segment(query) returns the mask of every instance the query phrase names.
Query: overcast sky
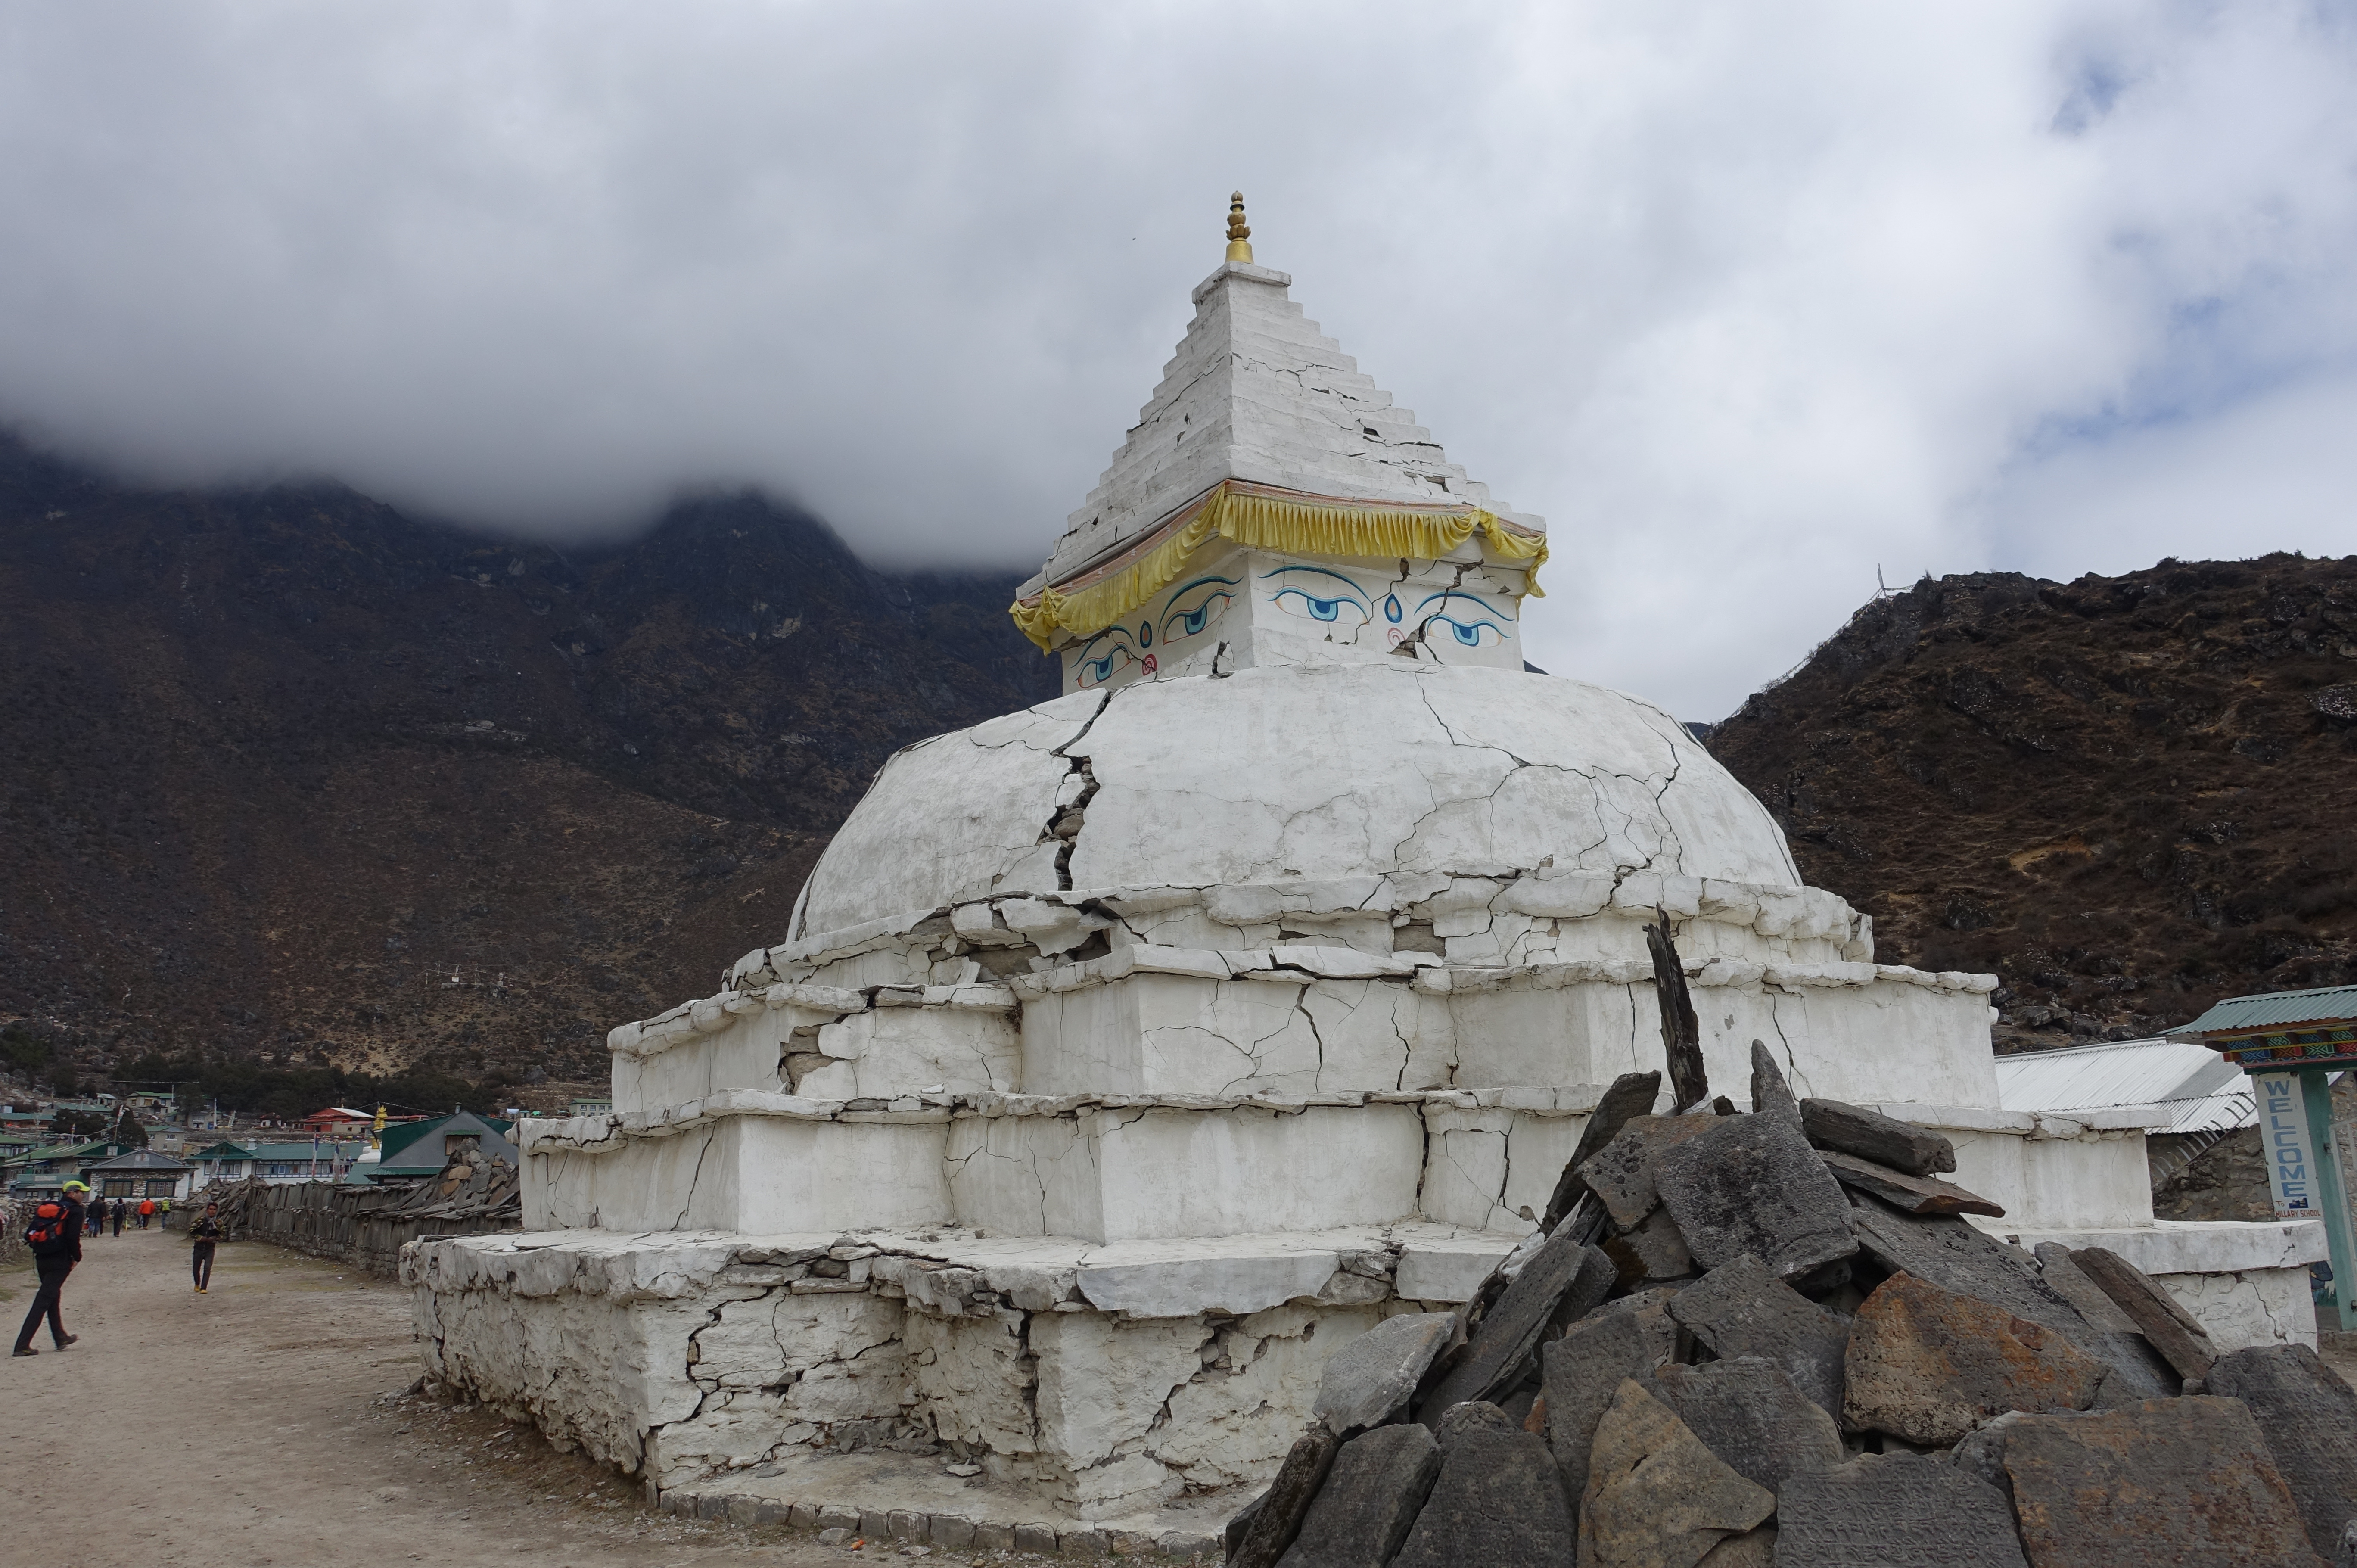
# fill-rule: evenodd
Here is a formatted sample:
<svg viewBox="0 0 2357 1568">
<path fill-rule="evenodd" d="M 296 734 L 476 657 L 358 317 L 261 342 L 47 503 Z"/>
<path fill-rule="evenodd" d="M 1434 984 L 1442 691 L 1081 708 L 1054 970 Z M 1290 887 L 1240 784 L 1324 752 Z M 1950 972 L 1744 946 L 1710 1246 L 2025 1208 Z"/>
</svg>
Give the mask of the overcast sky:
<svg viewBox="0 0 2357 1568">
<path fill-rule="evenodd" d="M 754 483 L 812 506 L 877 562 L 1036 565 L 1124 435 L 1187 321 L 1189 288 L 1220 261 L 1226 192 L 1247 191 L 1259 260 L 1295 274 L 1294 296 L 1500 498 L 1552 523 L 1551 596 L 1526 618 L 1533 659 L 1714 719 L 1800 658 L 1886 579 L 2004 567 L 2064 578 L 2182 557 L 2357 551 L 2357 35 L 2346 9 L 2257 0 L 1907 4 L 1196 5 L 250 4 L 0 2 L 0 420 L 65 451 L 170 481 L 328 474 L 413 510 L 495 528 L 575 534 L 639 523 L 683 487 Z"/>
</svg>

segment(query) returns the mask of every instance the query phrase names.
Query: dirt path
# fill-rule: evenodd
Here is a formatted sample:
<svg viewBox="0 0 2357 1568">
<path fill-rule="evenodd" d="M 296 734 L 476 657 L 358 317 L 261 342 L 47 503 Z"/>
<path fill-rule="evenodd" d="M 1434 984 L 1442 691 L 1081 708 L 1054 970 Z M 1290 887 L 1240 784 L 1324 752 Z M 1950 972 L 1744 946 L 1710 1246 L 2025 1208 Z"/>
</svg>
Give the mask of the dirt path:
<svg viewBox="0 0 2357 1568">
<path fill-rule="evenodd" d="M 648 1514 L 631 1483 L 476 1410 L 459 1413 L 400 1396 L 416 1377 L 405 1294 L 397 1286 L 257 1242 L 224 1246 L 208 1294 L 192 1294 L 185 1237 L 154 1230 L 91 1240 L 66 1292 L 66 1325 L 81 1342 L 59 1355 L 38 1335 L 39 1356 L 0 1367 L 0 1467 L 20 1506 L 38 1495 L 52 1499 L 37 1510 L 15 1506 L 0 1536 L 0 1563 L 9 1568 L 383 1568 L 389 1563 L 573 1565 L 848 1564 L 859 1560 L 805 1536 Z M 0 1314 L 13 1335 L 35 1288 L 29 1265 L 0 1271 Z"/>
</svg>

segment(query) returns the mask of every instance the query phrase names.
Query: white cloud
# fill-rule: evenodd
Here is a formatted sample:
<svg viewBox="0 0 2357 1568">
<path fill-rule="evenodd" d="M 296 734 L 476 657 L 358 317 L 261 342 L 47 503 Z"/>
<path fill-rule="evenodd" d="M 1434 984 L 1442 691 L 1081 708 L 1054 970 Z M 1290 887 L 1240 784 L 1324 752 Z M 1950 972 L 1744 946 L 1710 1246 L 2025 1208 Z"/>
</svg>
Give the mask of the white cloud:
<svg viewBox="0 0 2357 1568">
<path fill-rule="evenodd" d="M 2159 556 L 2357 549 L 2341 424 L 2357 379 L 2355 46 L 2338 13 L 2307 5 L 1726 4 L 1447 8 L 1385 4 L 1125 7 L 546 4 L 53 5 L 5 0 L 0 30 L 0 419 L 162 478 L 326 472 L 421 510 L 563 532 L 627 524 L 682 484 L 752 481 L 806 500 L 878 557 L 1037 563 L 1146 395 L 1219 250 L 1224 192 L 1248 190 L 1261 258 L 1296 274 L 1295 296 L 1501 496 L 1555 524 L 1553 596 L 1528 620 L 1536 660 L 1716 716 L 1838 624 L 1884 571 L 2123 569 Z"/>
</svg>

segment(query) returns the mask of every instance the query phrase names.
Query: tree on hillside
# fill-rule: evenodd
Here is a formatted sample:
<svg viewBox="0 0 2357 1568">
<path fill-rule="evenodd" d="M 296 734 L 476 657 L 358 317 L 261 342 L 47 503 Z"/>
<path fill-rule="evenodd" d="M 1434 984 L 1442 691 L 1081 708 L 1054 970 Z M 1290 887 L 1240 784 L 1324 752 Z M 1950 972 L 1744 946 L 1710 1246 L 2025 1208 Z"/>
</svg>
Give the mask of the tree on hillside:
<svg viewBox="0 0 2357 1568">
<path fill-rule="evenodd" d="M 120 1112 L 112 1133 L 113 1139 L 135 1149 L 148 1147 L 149 1136 L 145 1127 L 138 1121 L 129 1107 L 125 1106 Z"/>
<path fill-rule="evenodd" d="M 109 1124 L 106 1115 L 102 1111 L 79 1111 L 59 1106 L 48 1127 L 49 1133 L 59 1142 L 81 1141 L 98 1138 L 107 1132 Z"/>
</svg>

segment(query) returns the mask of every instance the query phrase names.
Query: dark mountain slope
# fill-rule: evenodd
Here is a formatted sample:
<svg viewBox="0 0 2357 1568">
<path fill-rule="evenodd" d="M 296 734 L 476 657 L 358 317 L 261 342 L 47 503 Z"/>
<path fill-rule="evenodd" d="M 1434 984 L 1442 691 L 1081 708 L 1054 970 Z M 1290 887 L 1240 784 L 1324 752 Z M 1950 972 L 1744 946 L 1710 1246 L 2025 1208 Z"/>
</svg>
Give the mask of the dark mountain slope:
<svg viewBox="0 0 2357 1568">
<path fill-rule="evenodd" d="M 1754 697 L 1710 736 L 1711 749 L 1780 816 L 1806 876 L 1872 913 L 1885 961 L 1999 972 L 2004 1043 L 2056 1044 L 2072 1036 L 2128 1037 L 2186 1019 L 2220 994 L 2345 983 L 2357 972 L 2357 563 L 2275 555 L 2241 563 L 2162 564 L 2147 571 L 2060 585 L 2013 575 L 1948 576 L 1867 605 L 1791 679 Z"/>
<path fill-rule="evenodd" d="M 636 542 L 588 552 L 502 542 L 418 522 L 359 495 L 329 487 L 229 494 L 139 493 L 0 442 L 0 1007 L 91 1069 L 154 1051 L 483 1072 L 536 1067 L 561 1077 L 603 1076 L 605 1028 L 710 988 L 726 962 L 780 931 L 808 863 L 894 747 L 1052 695 L 1052 671 L 1003 614 L 1017 576 L 892 576 L 868 571 L 818 521 L 749 495 L 682 504 Z"/>
</svg>

